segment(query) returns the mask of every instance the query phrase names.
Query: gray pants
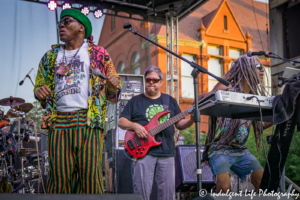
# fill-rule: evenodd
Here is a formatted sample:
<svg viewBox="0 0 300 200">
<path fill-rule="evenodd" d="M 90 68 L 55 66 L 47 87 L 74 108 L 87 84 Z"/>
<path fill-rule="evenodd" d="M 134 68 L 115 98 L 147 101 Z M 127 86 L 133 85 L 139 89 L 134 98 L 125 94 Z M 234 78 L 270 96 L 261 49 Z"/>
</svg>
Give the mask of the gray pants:
<svg viewBox="0 0 300 200">
<path fill-rule="evenodd" d="M 175 172 L 174 157 L 157 157 L 146 155 L 145 157 L 133 162 L 133 181 L 134 193 L 142 195 L 144 200 L 149 200 L 152 190 L 153 180 L 155 180 L 157 184 L 157 200 L 175 200 Z"/>
</svg>

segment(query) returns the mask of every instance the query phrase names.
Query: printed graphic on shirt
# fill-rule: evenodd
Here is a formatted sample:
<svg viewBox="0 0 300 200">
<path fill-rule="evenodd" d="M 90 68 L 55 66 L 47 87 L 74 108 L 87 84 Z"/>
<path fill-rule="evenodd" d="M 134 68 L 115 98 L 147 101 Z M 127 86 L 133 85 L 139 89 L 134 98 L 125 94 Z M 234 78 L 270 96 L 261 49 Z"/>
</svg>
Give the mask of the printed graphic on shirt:
<svg viewBox="0 0 300 200">
<path fill-rule="evenodd" d="M 164 109 L 162 105 L 154 104 L 152 105 L 150 105 L 146 110 L 146 111 L 145 115 L 148 121 L 149 121 L 158 113 L 164 111 Z M 168 114 L 163 116 L 159 119 L 159 123 L 161 124 L 168 120 L 170 117 L 170 113 Z"/>
<path fill-rule="evenodd" d="M 55 69 L 56 71 L 59 65 L 59 64 L 63 62 L 66 63 L 67 61 L 71 61 L 71 69 L 72 73 L 68 76 L 63 76 L 56 73 L 55 72 L 56 78 L 56 82 L 57 86 L 56 87 L 57 95 L 56 100 L 58 101 L 63 97 L 67 95 L 77 94 L 82 92 L 81 87 L 86 78 L 84 64 L 84 62 L 80 62 L 80 57 L 78 54 L 72 61 L 73 56 L 63 58 L 59 61 Z"/>
</svg>

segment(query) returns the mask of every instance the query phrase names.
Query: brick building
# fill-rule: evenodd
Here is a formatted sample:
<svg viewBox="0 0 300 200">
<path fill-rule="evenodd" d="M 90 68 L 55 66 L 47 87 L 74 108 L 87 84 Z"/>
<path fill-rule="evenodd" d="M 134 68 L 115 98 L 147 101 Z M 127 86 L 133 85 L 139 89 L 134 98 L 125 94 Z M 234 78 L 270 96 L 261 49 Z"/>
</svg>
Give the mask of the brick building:
<svg viewBox="0 0 300 200">
<path fill-rule="evenodd" d="M 179 54 L 187 59 L 195 62 L 207 69 L 211 72 L 219 76 L 223 76 L 230 67 L 230 63 L 237 57 L 246 53 L 250 50 L 255 51 L 269 51 L 269 42 L 267 31 L 269 27 L 268 12 L 268 4 L 250 0 L 214 0 L 207 2 L 178 23 L 178 44 Z M 107 16 L 106 15 L 104 22 L 102 31 L 98 45 L 102 46 L 107 49 L 114 63 L 118 73 L 133 74 L 143 74 L 145 69 L 151 64 L 159 66 L 164 74 L 164 80 L 162 86 L 162 92 L 166 93 L 166 52 L 158 47 L 150 44 L 143 39 L 122 28 L 124 23 L 130 22 L 137 31 L 166 47 L 166 27 L 163 25 Z M 179 61 L 179 69 L 178 73 L 179 81 L 179 104 L 182 110 L 185 110 L 193 104 L 193 84 L 190 74 L 192 68 L 183 61 Z M 205 93 L 211 90 L 217 82 L 212 78 L 205 74 L 199 74 L 199 94 Z M 200 131 L 207 131 L 207 123 L 208 117 L 203 116 L 200 126 Z M 270 62 L 261 57 L 262 61 L 269 71 Z M 265 85 L 270 87 L 270 81 Z"/>
</svg>

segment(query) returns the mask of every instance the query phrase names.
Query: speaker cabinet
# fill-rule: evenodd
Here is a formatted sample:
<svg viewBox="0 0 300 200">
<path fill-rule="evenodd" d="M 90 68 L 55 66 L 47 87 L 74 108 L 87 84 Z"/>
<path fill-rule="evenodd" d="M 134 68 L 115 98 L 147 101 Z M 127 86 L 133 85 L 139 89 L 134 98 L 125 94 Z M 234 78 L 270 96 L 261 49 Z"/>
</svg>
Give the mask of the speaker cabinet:
<svg viewBox="0 0 300 200">
<path fill-rule="evenodd" d="M 133 193 L 133 181 L 132 177 L 133 173 L 132 168 L 132 161 L 125 156 L 124 151 L 125 150 L 116 150 L 116 156 L 117 168 L 116 172 L 118 192 L 119 194 L 126 193 Z M 111 159 L 109 159 L 104 162 L 106 162 L 105 167 L 106 167 L 105 171 L 108 172 L 105 177 L 106 184 L 106 192 L 111 193 L 113 189 L 113 181 L 112 181 L 114 176 L 111 169 L 114 167 L 113 163 Z M 155 181 L 153 179 L 153 183 L 152 192 L 150 196 L 150 200 L 154 200 L 157 199 L 157 185 Z"/>
<path fill-rule="evenodd" d="M 181 192 L 190 191 L 196 191 L 197 189 L 197 169 L 196 150 L 196 146 L 194 145 L 179 145 L 176 147 L 175 168 L 175 183 L 176 191 L 183 191 Z M 215 185 L 210 167 L 205 165 L 204 163 L 201 164 L 202 174 L 202 187 L 203 189 L 207 189 L 209 191 Z M 201 153 L 201 158 L 202 156 L 202 151 Z"/>
</svg>

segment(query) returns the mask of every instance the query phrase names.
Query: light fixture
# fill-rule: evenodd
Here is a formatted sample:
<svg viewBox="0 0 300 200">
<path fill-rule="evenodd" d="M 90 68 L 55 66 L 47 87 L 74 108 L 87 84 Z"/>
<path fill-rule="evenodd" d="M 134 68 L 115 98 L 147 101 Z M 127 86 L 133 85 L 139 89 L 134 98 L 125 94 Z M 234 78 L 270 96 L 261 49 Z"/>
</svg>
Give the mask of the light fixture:
<svg viewBox="0 0 300 200">
<path fill-rule="evenodd" d="M 101 7 L 97 7 L 99 8 L 95 9 L 94 13 L 94 17 L 98 19 L 102 17 L 103 15 L 103 9 Z"/>
<path fill-rule="evenodd" d="M 64 2 L 61 7 L 62 7 L 62 10 L 69 9 L 73 8 L 72 7 L 72 4 L 68 1 L 64 1 Z"/>
<path fill-rule="evenodd" d="M 81 10 L 82 13 L 86 15 L 88 15 L 90 11 L 88 7 L 89 6 L 83 6 Z"/>
<path fill-rule="evenodd" d="M 47 6 L 49 10 L 53 11 L 57 8 L 57 4 L 55 0 L 50 0 L 47 2 Z"/>
</svg>

